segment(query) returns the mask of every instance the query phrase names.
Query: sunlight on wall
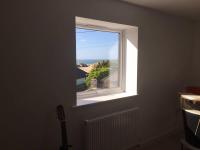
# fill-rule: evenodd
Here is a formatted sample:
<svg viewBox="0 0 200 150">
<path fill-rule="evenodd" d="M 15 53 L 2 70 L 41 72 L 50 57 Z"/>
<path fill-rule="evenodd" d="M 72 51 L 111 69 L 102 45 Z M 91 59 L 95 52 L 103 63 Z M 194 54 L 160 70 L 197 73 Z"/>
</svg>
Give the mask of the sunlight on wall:
<svg viewBox="0 0 200 150">
<path fill-rule="evenodd" d="M 131 29 L 127 31 L 126 36 L 126 69 L 126 92 L 130 93 L 134 95 L 138 94 L 137 93 L 137 75 L 138 57 L 138 33 L 137 29 Z"/>
</svg>

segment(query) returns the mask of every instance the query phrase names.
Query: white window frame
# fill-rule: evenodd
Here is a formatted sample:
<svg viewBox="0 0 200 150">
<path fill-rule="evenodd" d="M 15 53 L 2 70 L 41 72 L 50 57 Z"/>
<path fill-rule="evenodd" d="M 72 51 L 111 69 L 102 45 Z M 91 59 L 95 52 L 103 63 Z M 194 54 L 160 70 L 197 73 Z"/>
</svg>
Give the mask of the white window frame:
<svg viewBox="0 0 200 150">
<path fill-rule="evenodd" d="M 76 28 L 86 29 L 90 30 L 94 30 L 104 32 L 108 32 L 119 33 L 119 59 L 118 57 L 119 61 L 119 87 L 115 88 L 97 89 L 85 92 L 77 92 L 77 99 L 81 99 L 93 97 L 97 97 L 107 95 L 118 93 L 120 93 L 124 92 L 125 89 L 124 88 L 125 86 L 123 80 L 124 82 L 124 77 L 123 73 L 124 63 L 125 62 L 124 59 L 125 59 L 124 56 L 126 56 L 122 53 L 124 53 L 123 48 L 123 32 L 122 30 L 118 30 L 104 27 L 105 26 L 96 26 L 89 24 L 86 25 L 82 24 L 76 24 Z"/>
<path fill-rule="evenodd" d="M 92 99 L 95 103 L 95 100 L 102 101 L 114 99 L 124 97 L 137 95 L 137 66 L 138 44 L 138 27 L 134 26 L 127 25 L 97 20 L 79 17 L 76 17 L 76 27 L 79 28 L 90 29 L 94 30 L 112 32 L 116 32 L 120 33 L 119 50 L 119 59 L 120 63 L 119 76 L 119 88 L 97 89 L 99 90 L 91 91 L 86 92 L 88 93 L 81 94 L 81 92 L 76 92 L 77 98 L 77 105 L 79 105 L 79 101 L 86 100 L 90 101 Z M 86 103 L 84 102 L 84 104 L 88 104 Z M 131 81 L 131 83 L 128 82 Z"/>
</svg>

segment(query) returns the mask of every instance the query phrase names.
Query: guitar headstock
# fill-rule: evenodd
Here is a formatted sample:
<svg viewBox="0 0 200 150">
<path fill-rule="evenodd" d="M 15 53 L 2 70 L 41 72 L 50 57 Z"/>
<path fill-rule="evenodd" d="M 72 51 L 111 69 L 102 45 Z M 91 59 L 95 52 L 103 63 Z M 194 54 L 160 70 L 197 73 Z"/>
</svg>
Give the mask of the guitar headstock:
<svg viewBox="0 0 200 150">
<path fill-rule="evenodd" d="M 63 121 L 65 121 L 65 116 L 64 109 L 62 105 L 58 105 L 57 108 L 57 112 L 58 120 Z"/>
</svg>

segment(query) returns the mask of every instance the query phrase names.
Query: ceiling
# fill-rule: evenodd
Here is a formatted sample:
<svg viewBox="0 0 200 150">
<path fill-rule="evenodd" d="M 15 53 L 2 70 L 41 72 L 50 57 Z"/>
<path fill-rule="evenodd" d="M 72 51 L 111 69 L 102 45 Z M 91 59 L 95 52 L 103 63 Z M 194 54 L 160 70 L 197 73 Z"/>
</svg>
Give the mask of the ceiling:
<svg viewBox="0 0 200 150">
<path fill-rule="evenodd" d="M 190 18 L 194 20 L 200 21 L 200 0 L 122 0 L 136 5 L 138 5 L 150 8 L 162 11 L 168 13 L 176 15 Z"/>
</svg>

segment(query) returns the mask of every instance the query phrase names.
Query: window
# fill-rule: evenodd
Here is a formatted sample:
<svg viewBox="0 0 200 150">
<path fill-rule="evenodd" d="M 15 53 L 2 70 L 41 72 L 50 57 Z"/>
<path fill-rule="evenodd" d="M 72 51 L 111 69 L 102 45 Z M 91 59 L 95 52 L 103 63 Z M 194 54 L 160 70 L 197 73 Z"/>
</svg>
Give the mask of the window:
<svg viewBox="0 0 200 150">
<path fill-rule="evenodd" d="M 132 73 L 128 67 L 135 67 L 131 70 L 137 70 L 137 48 L 133 44 L 132 40 L 137 33 L 133 33 L 133 26 L 129 26 L 90 19 L 78 17 L 76 17 L 76 82 L 77 96 L 77 100 L 84 100 L 88 102 L 92 98 L 99 99 L 96 97 L 99 97 L 121 93 L 127 93 L 128 91 L 133 85 L 130 86 L 126 83 L 134 79 L 128 80 L 128 77 L 133 78 L 137 78 L 137 72 Z M 132 95 L 135 95 L 136 87 L 134 93 L 132 88 Z M 130 84 L 138 84 L 135 81 Z M 135 57 L 132 57 L 134 52 Z M 135 60 L 130 62 L 133 58 Z M 136 36 L 135 36 L 137 41 L 137 34 Z M 129 36 L 133 38 L 129 39 Z M 128 56 L 129 53 L 132 56 Z M 138 28 L 134 28 L 134 30 Z M 134 85 L 135 87 L 138 85 Z"/>
<path fill-rule="evenodd" d="M 120 74 L 121 70 L 120 63 L 121 65 L 121 57 L 120 59 L 121 51 L 120 47 L 121 43 L 121 34 L 119 31 L 115 31 L 99 29 L 96 27 L 91 28 L 78 25 L 76 28 L 76 50 L 77 76 L 77 83 L 76 83 L 78 95 L 84 97 L 88 97 L 92 96 L 118 92 L 123 90 L 121 85 L 122 77 Z"/>
</svg>

